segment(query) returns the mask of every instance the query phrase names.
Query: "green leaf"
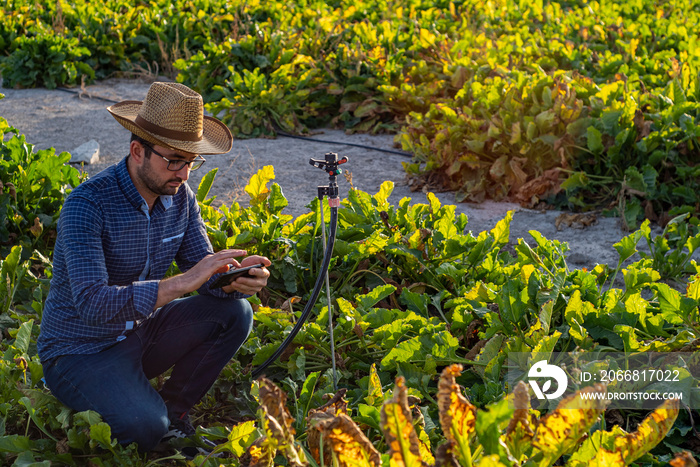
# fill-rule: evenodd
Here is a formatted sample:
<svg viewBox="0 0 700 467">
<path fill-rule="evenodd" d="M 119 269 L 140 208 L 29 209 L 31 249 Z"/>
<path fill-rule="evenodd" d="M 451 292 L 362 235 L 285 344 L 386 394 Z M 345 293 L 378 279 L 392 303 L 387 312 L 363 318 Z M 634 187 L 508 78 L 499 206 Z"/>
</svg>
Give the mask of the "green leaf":
<svg viewBox="0 0 700 467">
<path fill-rule="evenodd" d="M 589 126 L 587 130 L 587 146 L 590 151 L 594 154 L 599 155 L 603 153 L 604 147 L 602 141 L 602 136 L 600 132 L 594 126 Z"/>
<path fill-rule="evenodd" d="M 97 412 L 90 410 L 79 412 L 73 416 L 77 426 L 91 426 L 102 422 L 102 417 Z"/>
<path fill-rule="evenodd" d="M 478 410 L 476 420 L 476 432 L 486 455 L 497 454 L 504 459 L 507 458 L 507 453 L 500 440 L 501 433 L 505 428 L 515 412 L 512 402 L 507 398 L 503 398 L 501 401 L 490 404 L 483 410 Z"/>
<path fill-rule="evenodd" d="M 32 401 L 27 397 L 22 397 L 19 401 L 20 404 L 26 408 L 27 412 L 32 420 L 36 425 L 44 434 L 55 442 L 58 441 L 48 432 L 44 426 L 44 423 L 37 414 L 36 409 L 33 405 Z"/>
<path fill-rule="evenodd" d="M 408 288 L 404 288 L 399 298 L 401 303 L 407 306 L 407 308 L 425 317 L 429 317 L 428 306 L 429 302 L 429 298 L 427 294 L 422 294 L 411 292 Z"/>
<path fill-rule="evenodd" d="M 202 179 L 199 185 L 196 196 L 197 201 L 201 203 L 205 201 L 210 191 L 214 181 L 216 175 L 218 171 L 218 168 L 214 168 L 205 175 Z"/>
<path fill-rule="evenodd" d="M 494 245 L 504 245 L 508 243 L 509 239 L 509 228 L 513 218 L 514 211 L 510 210 L 512 211 L 508 211 L 505 217 L 497 222 L 495 226 L 491 231 L 494 238 Z"/>
<path fill-rule="evenodd" d="M 568 178 L 563 182 L 559 185 L 568 192 L 572 191 L 579 188 L 583 188 L 589 185 L 590 180 L 585 172 L 575 172 L 570 174 Z"/>
<path fill-rule="evenodd" d="M 381 430 L 381 417 L 380 408 L 360 403 L 358 406 L 358 413 L 352 418 L 358 423 L 363 423 L 377 430 Z"/>
<path fill-rule="evenodd" d="M 0 269 L 3 282 L 8 281 L 7 285 L 3 284 L 3 287 L 11 287 L 11 285 L 14 281 L 16 277 L 22 251 L 22 246 L 18 245 L 12 248 L 10 253 L 1 263 Z"/>
<path fill-rule="evenodd" d="M 640 240 L 646 236 L 646 231 L 643 227 L 650 225 L 647 219 L 640 229 L 625 237 L 613 245 L 620 257 L 619 262 L 620 264 L 633 255 L 637 250 L 636 246 Z"/>
<path fill-rule="evenodd" d="M 357 309 L 365 313 L 369 311 L 372 307 L 382 300 L 386 298 L 396 291 L 396 287 L 392 285 L 387 284 L 374 288 L 370 293 L 363 295 L 359 295 L 355 298 L 358 302 Z"/>
<path fill-rule="evenodd" d="M 647 188 L 644 179 L 642 175 L 636 167 L 632 166 L 625 169 L 625 175 L 624 182 L 626 186 L 640 192 L 646 192 Z"/>
<path fill-rule="evenodd" d="M 488 368 L 496 364 L 497 358 L 503 345 L 505 338 L 503 335 L 499 334 L 491 338 L 486 344 L 479 354 L 476 359 L 477 362 L 489 365 L 486 367 L 479 365 L 474 367 L 475 371 L 480 374 L 485 381 L 487 380 L 487 372 Z"/>
<path fill-rule="evenodd" d="M 516 281 L 508 281 L 501 289 L 496 297 L 496 301 L 499 306 L 500 314 L 502 320 L 505 325 L 512 330 L 515 328 L 520 328 L 521 321 L 525 314 L 528 308 L 528 299 L 527 288 L 520 289 L 520 287 Z"/>
<path fill-rule="evenodd" d="M 440 331 L 440 332 L 415 337 L 400 343 L 395 347 L 391 349 L 387 355 L 381 360 L 381 368 L 390 370 L 396 368 L 397 364 L 403 363 L 428 362 L 430 355 L 439 361 L 449 361 L 454 358 L 459 345 L 459 341 L 447 331 Z"/>
<path fill-rule="evenodd" d="M 26 436 L 14 435 L 9 435 L 0 437 L 0 452 L 14 452 L 16 453 L 30 451 L 34 448 L 34 442 L 30 438 Z"/>
<path fill-rule="evenodd" d="M 21 325 L 19 330 L 16 336 L 14 347 L 21 352 L 27 354 L 31 340 L 31 336 L 33 327 L 34 320 L 29 320 Z"/>
<path fill-rule="evenodd" d="M 90 436 L 91 440 L 90 443 L 91 447 L 98 446 L 111 450 L 117 445 L 117 440 L 112 440 L 111 428 L 106 422 L 100 422 L 90 426 Z"/>
<path fill-rule="evenodd" d="M 31 452 L 24 452 L 20 454 L 12 465 L 12 467 L 51 467 L 51 462 L 47 460 L 39 462 L 37 462 L 34 456 Z"/>
<path fill-rule="evenodd" d="M 611 432 L 596 431 L 582 443 L 578 449 L 571 457 L 567 465 L 570 467 L 588 467 L 590 462 L 598 455 L 600 450 L 604 449 L 611 452 L 615 451 L 615 438 L 623 438 L 627 434 L 618 425 L 614 425 Z"/>
<path fill-rule="evenodd" d="M 311 402 L 315 393 L 316 387 L 318 383 L 320 375 L 320 372 L 313 372 L 308 375 L 303 384 L 299 397 L 299 405 L 304 407 L 304 416 L 306 416 L 311 405 Z"/>
<path fill-rule="evenodd" d="M 394 183 L 391 181 L 384 181 L 381 185 L 379 190 L 373 197 L 377 203 L 378 209 L 386 210 L 388 203 L 388 199 L 393 191 L 394 187 Z"/>
<path fill-rule="evenodd" d="M 540 323 L 541 321 L 542 328 L 545 334 L 549 334 L 549 331 L 552 319 L 554 304 L 554 300 L 550 300 L 544 303 L 540 309 L 539 317 Z"/>
<path fill-rule="evenodd" d="M 304 381 L 306 378 L 306 356 L 304 348 L 298 348 L 294 353 L 289 359 L 287 363 L 287 367 L 290 374 L 295 380 L 300 381 Z"/>
<path fill-rule="evenodd" d="M 270 212 L 273 214 L 279 214 L 284 208 L 288 206 L 288 201 L 284 195 L 281 188 L 277 183 L 273 183 L 271 188 L 271 192 L 268 200 Z"/>
<path fill-rule="evenodd" d="M 681 314 L 681 296 L 679 292 L 673 289 L 669 285 L 662 283 L 657 283 L 653 285 L 657 291 L 658 295 L 659 306 L 663 316 L 671 324 L 682 324 L 683 320 Z"/>
</svg>

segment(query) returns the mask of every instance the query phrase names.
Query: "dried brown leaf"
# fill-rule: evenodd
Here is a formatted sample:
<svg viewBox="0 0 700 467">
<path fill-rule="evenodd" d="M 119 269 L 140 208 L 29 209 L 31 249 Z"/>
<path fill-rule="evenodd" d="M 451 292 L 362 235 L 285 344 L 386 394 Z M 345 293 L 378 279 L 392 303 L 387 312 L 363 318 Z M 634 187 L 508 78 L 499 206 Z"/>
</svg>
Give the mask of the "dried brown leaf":
<svg viewBox="0 0 700 467">
<path fill-rule="evenodd" d="M 320 440 L 323 439 L 324 454 L 323 465 L 333 465 L 332 456 L 336 457 L 339 467 L 352 466 L 379 466 L 381 462 L 381 455 L 352 419 L 346 413 L 334 416 L 326 412 L 316 412 L 309 417 L 308 439 L 310 450 L 317 462 L 321 464 L 320 453 Z"/>
<path fill-rule="evenodd" d="M 295 431 L 292 425 L 294 420 L 286 406 L 287 394 L 269 380 L 265 378 L 261 378 L 261 383 L 259 391 L 260 403 L 266 410 L 268 415 L 277 420 L 280 426 L 285 432 L 286 435 L 293 437 Z"/>
<path fill-rule="evenodd" d="M 519 425 L 523 427 L 526 432 L 533 436 L 534 434 L 530 425 L 529 417 L 530 403 L 530 398 L 527 385 L 523 381 L 519 381 L 513 392 L 513 399 L 515 410 L 512 418 L 506 430 L 506 435 L 512 434 Z"/>
<path fill-rule="evenodd" d="M 271 467 L 273 464 L 273 458 L 269 455 L 267 451 L 263 446 L 267 441 L 265 438 L 259 438 L 250 446 L 246 452 L 240 459 L 240 467 Z"/>
<path fill-rule="evenodd" d="M 280 307 L 281 310 L 288 312 L 293 312 L 293 305 L 298 302 L 301 301 L 301 297 L 297 296 L 293 296 L 285 301 L 283 303 Z"/>
<path fill-rule="evenodd" d="M 462 394 L 462 390 L 456 381 L 456 377 L 460 375 L 463 368 L 462 365 L 453 364 L 443 370 L 438 385 L 438 403 L 440 423 L 445 437 L 451 445 L 450 451 L 460 464 L 469 463 L 472 456 L 470 444 L 476 433 L 476 407 Z"/>
<path fill-rule="evenodd" d="M 544 172 L 541 176 L 529 181 L 520 187 L 520 188 L 515 194 L 515 200 L 525 207 L 531 207 L 535 205 L 541 200 L 551 195 L 557 194 L 561 189 L 561 184 L 563 180 L 560 168 L 554 168 Z"/>
<path fill-rule="evenodd" d="M 669 462 L 672 467 L 697 467 L 698 463 L 691 453 L 687 451 L 682 451 L 684 452 L 677 453 L 671 461 Z"/>
</svg>

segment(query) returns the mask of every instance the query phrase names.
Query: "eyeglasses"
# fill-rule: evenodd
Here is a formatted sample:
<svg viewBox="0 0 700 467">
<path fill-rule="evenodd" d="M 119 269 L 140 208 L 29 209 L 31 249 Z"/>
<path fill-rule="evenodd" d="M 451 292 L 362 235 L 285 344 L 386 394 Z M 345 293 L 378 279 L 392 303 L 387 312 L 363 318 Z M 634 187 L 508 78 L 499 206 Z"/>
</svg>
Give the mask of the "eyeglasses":
<svg viewBox="0 0 700 467">
<path fill-rule="evenodd" d="M 141 143 L 146 147 L 150 149 L 150 151 L 163 159 L 168 162 L 167 169 L 175 172 L 180 170 L 187 165 L 190 171 L 194 171 L 201 167 L 206 160 L 206 159 L 201 156 L 196 156 L 194 160 L 189 161 L 185 160 L 172 160 L 167 158 L 161 154 L 156 151 L 153 147 L 147 144 Z"/>
</svg>

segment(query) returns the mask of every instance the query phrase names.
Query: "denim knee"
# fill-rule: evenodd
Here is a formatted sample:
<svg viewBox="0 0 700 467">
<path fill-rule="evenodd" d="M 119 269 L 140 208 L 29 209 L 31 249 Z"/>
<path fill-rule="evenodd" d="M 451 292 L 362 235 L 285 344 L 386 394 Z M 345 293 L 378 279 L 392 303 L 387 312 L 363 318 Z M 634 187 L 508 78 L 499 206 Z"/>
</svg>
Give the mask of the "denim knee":
<svg viewBox="0 0 700 467">
<path fill-rule="evenodd" d="M 252 330 L 254 317 L 254 313 L 251 305 L 247 299 L 240 299 L 235 301 L 236 305 L 231 313 L 236 315 L 233 325 L 238 329 L 245 332 L 248 336 Z"/>
<path fill-rule="evenodd" d="M 123 419 L 115 422 L 109 423 L 113 430 L 113 436 L 117 439 L 119 443 L 126 445 L 136 441 L 140 452 L 147 452 L 153 450 L 160 442 L 163 437 L 168 431 L 170 422 L 167 416 L 167 411 L 164 406 L 159 410 L 145 410 L 139 413 L 130 414 L 126 412 Z"/>
</svg>

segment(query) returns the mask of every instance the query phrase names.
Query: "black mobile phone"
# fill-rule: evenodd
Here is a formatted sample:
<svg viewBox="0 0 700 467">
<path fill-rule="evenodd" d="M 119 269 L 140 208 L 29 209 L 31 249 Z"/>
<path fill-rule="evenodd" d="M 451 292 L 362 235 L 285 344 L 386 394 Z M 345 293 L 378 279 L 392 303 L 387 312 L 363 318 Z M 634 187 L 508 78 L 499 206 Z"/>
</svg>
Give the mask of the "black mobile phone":
<svg viewBox="0 0 700 467">
<path fill-rule="evenodd" d="M 227 272 L 220 275 L 209 287 L 210 289 L 214 289 L 223 287 L 229 284 L 233 281 L 240 276 L 251 277 L 251 274 L 248 272 L 252 269 L 265 267 L 263 263 L 254 265 L 241 268 L 233 269 Z"/>
</svg>

